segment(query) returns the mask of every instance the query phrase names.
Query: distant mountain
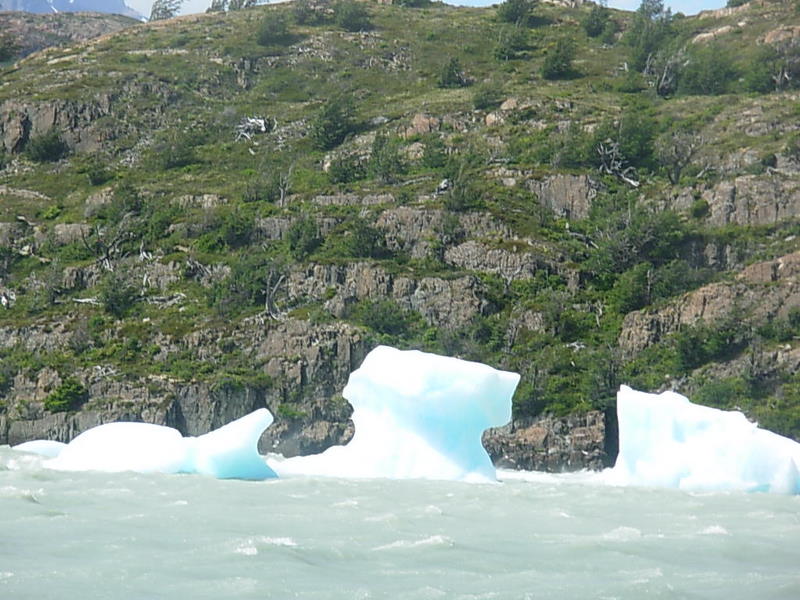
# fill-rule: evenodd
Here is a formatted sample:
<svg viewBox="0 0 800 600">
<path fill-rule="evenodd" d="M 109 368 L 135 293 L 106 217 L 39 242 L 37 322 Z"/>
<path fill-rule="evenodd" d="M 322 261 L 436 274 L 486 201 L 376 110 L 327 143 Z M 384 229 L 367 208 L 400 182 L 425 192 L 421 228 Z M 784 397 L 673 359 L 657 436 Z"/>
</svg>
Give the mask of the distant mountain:
<svg viewBox="0 0 800 600">
<path fill-rule="evenodd" d="M 36 13 L 81 12 L 98 12 L 124 15 L 135 18 L 141 19 L 142 15 L 127 6 L 123 0 L 0 0 L 0 11 L 20 11 Z"/>
</svg>

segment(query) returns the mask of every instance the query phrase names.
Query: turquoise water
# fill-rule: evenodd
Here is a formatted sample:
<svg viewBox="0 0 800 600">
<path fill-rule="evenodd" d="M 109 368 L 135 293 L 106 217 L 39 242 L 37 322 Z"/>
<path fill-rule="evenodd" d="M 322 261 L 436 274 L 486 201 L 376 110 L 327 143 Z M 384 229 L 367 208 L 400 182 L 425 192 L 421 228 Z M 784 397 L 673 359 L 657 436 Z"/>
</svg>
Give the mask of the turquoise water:
<svg viewBox="0 0 800 600">
<path fill-rule="evenodd" d="M 254 598 L 362 599 L 381 598 L 424 599 L 720 598 L 735 599 L 800 598 L 800 498 L 760 494 L 690 494 L 674 491 L 606 487 L 585 481 L 587 477 L 532 476 L 491 485 L 417 481 L 358 481 L 300 478 L 263 482 L 222 481 L 196 476 L 56 472 L 42 468 L 40 459 L 0 447 L 0 599 L 246 599 Z"/>
</svg>

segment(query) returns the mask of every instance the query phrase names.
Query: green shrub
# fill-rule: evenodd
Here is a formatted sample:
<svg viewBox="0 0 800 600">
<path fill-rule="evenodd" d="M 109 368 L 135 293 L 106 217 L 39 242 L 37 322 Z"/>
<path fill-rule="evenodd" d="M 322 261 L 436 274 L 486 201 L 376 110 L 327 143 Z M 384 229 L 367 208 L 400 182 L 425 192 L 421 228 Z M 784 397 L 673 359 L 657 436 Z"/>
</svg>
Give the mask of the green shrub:
<svg viewBox="0 0 800 600">
<path fill-rule="evenodd" d="M 500 32 L 497 44 L 494 47 L 493 54 L 496 59 L 501 61 L 505 61 L 517 58 L 518 54 L 527 48 L 527 35 L 525 30 L 518 26 L 505 26 Z"/>
<path fill-rule="evenodd" d="M 506 0 L 497 7 L 496 11 L 497 19 L 502 22 L 516 24 L 524 25 L 528 23 L 532 10 L 535 5 L 535 0 Z"/>
<path fill-rule="evenodd" d="M 73 411 L 78 409 L 88 400 L 89 394 L 88 389 L 74 377 L 68 377 L 50 394 L 46 398 L 44 402 L 45 409 L 51 412 L 60 412 Z"/>
<path fill-rule="evenodd" d="M 69 152 L 69 148 L 59 132 L 55 129 L 51 129 L 47 133 L 31 138 L 26 145 L 26 152 L 29 158 L 36 162 L 55 162 L 65 157 Z"/>
<path fill-rule="evenodd" d="M 363 301 L 356 306 L 352 313 L 352 318 L 357 322 L 381 334 L 397 336 L 406 334 L 416 321 L 418 317 L 409 311 L 404 309 L 392 300 L 380 300 L 376 301 Z"/>
<path fill-rule="evenodd" d="M 138 299 L 140 294 L 133 280 L 133 274 L 123 269 L 118 269 L 107 274 L 99 287 L 101 304 L 106 312 L 111 315 L 118 318 L 122 318 L 127 315 Z"/>
<path fill-rule="evenodd" d="M 343 97 L 337 97 L 325 102 L 311 123 L 310 137 L 317 148 L 323 150 L 330 150 L 342 143 L 348 135 L 355 131 L 354 108 L 351 99 Z"/>
<path fill-rule="evenodd" d="M 727 92 L 738 75 L 729 54 L 720 46 L 710 46 L 703 48 L 696 49 L 690 54 L 688 64 L 680 71 L 678 89 L 680 93 L 694 95 L 719 95 Z"/>
<path fill-rule="evenodd" d="M 353 0 L 341 0 L 334 5 L 333 12 L 334 20 L 337 25 L 347 31 L 356 32 L 371 29 L 372 25 L 366 6 L 363 2 L 357 2 Z"/>
<path fill-rule="evenodd" d="M 497 83 L 486 83 L 480 85 L 475 91 L 472 98 L 474 108 L 478 110 L 486 110 L 494 108 L 498 106 L 502 103 L 504 96 L 502 89 Z"/>
<path fill-rule="evenodd" d="M 294 259 L 299 261 L 304 259 L 313 252 L 321 245 L 321 241 L 316 224 L 310 218 L 303 218 L 294 222 L 287 232 L 286 237 L 290 254 Z"/>
<path fill-rule="evenodd" d="M 113 172 L 109 170 L 108 165 L 97 156 L 91 156 L 84 169 L 84 170 L 91 185 L 98 186 L 107 182 L 113 178 Z"/>
<path fill-rule="evenodd" d="M 447 161 L 447 156 L 446 147 L 443 140 L 437 134 L 428 134 L 423 139 L 423 144 L 422 165 L 431 169 L 438 169 L 444 167 Z"/>
<path fill-rule="evenodd" d="M 581 23 L 588 37 L 598 37 L 604 32 L 609 20 L 609 9 L 598 2 L 593 4 L 589 12 Z"/>
<path fill-rule="evenodd" d="M 399 149 L 400 143 L 399 139 L 395 138 L 391 139 L 384 133 L 378 133 L 373 142 L 368 167 L 369 173 L 374 177 L 385 183 L 392 183 L 396 181 L 398 176 L 402 174 L 405 167 L 402 160 Z"/>
<path fill-rule="evenodd" d="M 542 77 L 549 80 L 562 79 L 574 76 L 575 74 L 572 65 L 575 55 L 575 46 L 571 39 L 563 37 L 558 40 L 554 46 L 549 49 L 541 68 L 541 73 Z"/>
<path fill-rule="evenodd" d="M 257 34 L 257 43 L 262 46 L 283 46 L 291 43 L 294 37 L 291 33 L 289 28 L 288 19 L 282 14 L 271 12 L 264 17 L 261 22 Z"/>
<path fill-rule="evenodd" d="M 457 57 L 451 57 L 442 67 L 437 84 L 441 88 L 458 88 L 467 86 L 469 81 L 464 72 L 460 62 Z"/>
<path fill-rule="evenodd" d="M 349 183 L 366 178 L 366 167 L 356 154 L 346 154 L 342 154 L 332 159 L 328 171 L 329 177 L 332 183 Z"/>
</svg>

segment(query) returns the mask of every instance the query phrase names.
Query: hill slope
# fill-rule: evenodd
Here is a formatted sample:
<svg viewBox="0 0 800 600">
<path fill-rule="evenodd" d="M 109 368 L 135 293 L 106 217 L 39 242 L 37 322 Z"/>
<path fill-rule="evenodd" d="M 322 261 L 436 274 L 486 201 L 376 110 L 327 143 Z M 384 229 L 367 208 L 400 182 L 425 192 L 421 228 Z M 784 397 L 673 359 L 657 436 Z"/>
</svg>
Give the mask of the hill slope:
<svg viewBox="0 0 800 600">
<path fill-rule="evenodd" d="M 200 433 L 263 404 L 278 415 L 268 443 L 287 454 L 316 450 L 348 436 L 347 405 L 338 395 L 350 370 L 379 342 L 458 355 L 522 373 L 515 401 L 516 432 L 503 433 L 493 449 L 524 466 L 581 466 L 584 449 L 595 467 L 614 452 L 602 439 L 603 418 L 579 416 L 612 409 L 615 389 L 622 382 L 650 390 L 672 387 L 716 406 L 738 407 L 782 433 L 800 436 L 796 371 L 798 211 L 797 93 L 793 88 L 797 15 L 784 3 L 752 3 L 738 10 L 673 19 L 642 67 L 635 15 L 614 11 L 603 12 L 599 32 L 589 26 L 590 7 L 539 6 L 521 25 L 506 24 L 493 9 L 299 3 L 139 25 L 98 41 L 37 54 L 3 73 L 0 89 L 0 143 L 5 150 L 0 185 L 0 300 L 1 393 L 0 442 L 38 436 L 69 438 L 94 423 L 122 417 L 173 424 L 188 434 Z M 542 437 L 565 426 L 535 424 L 543 413 L 563 417 L 569 426 L 592 431 L 588 447 Z M 537 457 L 514 457 L 532 442 L 557 445 L 563 459 L 543 465 Z"/>
</svg>

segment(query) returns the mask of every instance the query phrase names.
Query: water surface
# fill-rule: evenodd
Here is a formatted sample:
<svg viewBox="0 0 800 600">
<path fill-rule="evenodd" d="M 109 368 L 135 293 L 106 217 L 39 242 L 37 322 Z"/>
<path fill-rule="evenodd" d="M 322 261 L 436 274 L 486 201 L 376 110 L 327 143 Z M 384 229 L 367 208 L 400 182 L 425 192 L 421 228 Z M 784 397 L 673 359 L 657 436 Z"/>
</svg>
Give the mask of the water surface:
<svg viewBox="0 0 800 600">
<path fill-rule="evenodd" d="M 583 599 L 702 598 L 739 599 L 800 598 L 800 498 L 761 494 L 689 494 L 677 491 L 610 487 L 591 483 L 592 477 L 532 475 L 489 486 L 444 482 L 295 478 L 262 482 L 223 481 L 197 476 L 57 472 L 42 468 L 40 459 L 0 447 L 0 599 L 209 599 L 292 598 L 352 600 L 378 598 L 429 599 Z"/>
</svg>

